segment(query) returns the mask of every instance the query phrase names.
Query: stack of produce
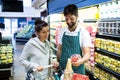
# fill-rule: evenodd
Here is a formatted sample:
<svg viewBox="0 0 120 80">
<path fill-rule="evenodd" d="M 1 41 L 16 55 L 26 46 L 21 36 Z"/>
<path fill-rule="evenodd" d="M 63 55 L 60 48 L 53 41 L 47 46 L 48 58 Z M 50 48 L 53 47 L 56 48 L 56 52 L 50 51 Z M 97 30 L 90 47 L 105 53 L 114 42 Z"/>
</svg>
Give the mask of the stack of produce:
<svg viewBox="0 0 120 80">
<path fill-rule="evenodd" d="M 25 38 L 31 38 L 31 37 L 34 32 L 34 25 L 26 25 L 22 30 L 17 33 L 16 37 Z"/>
</svg>

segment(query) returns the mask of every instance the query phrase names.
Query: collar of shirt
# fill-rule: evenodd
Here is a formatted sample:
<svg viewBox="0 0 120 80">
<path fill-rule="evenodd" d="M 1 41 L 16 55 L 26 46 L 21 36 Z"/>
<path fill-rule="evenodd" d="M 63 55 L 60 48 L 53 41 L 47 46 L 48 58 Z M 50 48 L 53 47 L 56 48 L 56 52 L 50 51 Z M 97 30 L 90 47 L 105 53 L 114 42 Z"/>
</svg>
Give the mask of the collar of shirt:
<svg viewBox="0 0 120 80">
<path fill-rule="evenodd" d="M 77 35 L 80 30 L 80 26 L 78 25 L 75 30 L 76 31 L 71 31 L 73 32 L 69 31 L 68 27 L 67 30 L 67 32 L 66 30 L 65 35 L 76 36 L 77 36 Z"/>
</svg>

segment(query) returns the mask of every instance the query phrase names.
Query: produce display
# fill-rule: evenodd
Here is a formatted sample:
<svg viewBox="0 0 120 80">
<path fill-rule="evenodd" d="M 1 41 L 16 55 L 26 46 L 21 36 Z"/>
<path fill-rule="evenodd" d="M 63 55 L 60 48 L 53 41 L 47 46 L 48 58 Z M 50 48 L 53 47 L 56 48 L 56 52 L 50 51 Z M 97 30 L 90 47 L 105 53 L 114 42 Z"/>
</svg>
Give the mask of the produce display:
<svg viewBox="0 0 120 80">
<path fill-rule="evenodd" d="M 31 38 L 31 37 L 34 32 L 34 25 L 28 25 L 24 26 L 24 28 L 22 30 L 18 31 L 16 37 L 23 38 Z"/>
<path fill-rule="evenodd" d="M 13 63 L 13 46 L 10 44 L 0 44 L 0 65 L 10 64 Z"/>
</svg>

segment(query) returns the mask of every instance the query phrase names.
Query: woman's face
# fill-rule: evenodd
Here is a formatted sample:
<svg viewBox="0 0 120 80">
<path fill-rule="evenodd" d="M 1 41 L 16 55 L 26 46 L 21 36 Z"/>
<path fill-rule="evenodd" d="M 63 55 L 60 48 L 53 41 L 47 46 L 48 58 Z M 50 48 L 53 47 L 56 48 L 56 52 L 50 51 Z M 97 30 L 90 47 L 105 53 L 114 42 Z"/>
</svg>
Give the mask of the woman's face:
<svg viewBox="0 0 120 80">
<path fill-rule="evenodd" d="M 41 31 L 38 32 L 38 36 L 40 39 L 40 40 L 44 42 L 47 38 L 48 40 L 49 32 L 49 28 L 50 27 L 46 26 L 44 27 L 43 27 Z"/>
</svg>

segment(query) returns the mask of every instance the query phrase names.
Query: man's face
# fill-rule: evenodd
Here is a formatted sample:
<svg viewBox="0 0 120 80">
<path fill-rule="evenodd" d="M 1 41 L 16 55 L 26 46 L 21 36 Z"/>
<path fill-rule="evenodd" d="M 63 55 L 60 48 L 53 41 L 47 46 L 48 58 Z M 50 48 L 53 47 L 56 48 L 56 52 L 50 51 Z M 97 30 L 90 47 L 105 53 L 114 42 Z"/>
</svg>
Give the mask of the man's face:
<svg viewBox="0 0 120 80">
<path fill-rule="evenodd" d="M 65 19 L 68 26 L 70 28 L 74 27 L 76 25 L 77 19 L 78 17 L 74 15 L 69 14 L 65 16 Z"/>
</svg>

